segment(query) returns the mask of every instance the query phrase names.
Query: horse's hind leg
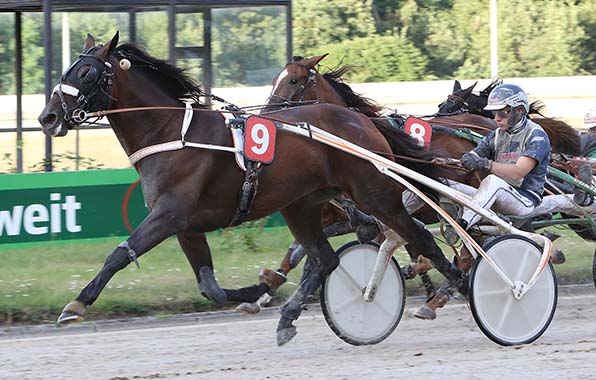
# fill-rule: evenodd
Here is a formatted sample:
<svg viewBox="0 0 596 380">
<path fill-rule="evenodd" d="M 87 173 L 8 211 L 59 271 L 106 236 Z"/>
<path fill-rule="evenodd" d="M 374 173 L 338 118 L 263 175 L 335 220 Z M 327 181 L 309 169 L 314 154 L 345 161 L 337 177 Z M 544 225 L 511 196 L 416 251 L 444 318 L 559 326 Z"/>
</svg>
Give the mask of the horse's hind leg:
<svg viewBox="0 0 596 380">
<path fill-rule="evenodd" d="M 181 226 L 175 221 L 183 219 L 170 217 L 176 213 L 171 210 L 167 210 L 160 212 L 154 209 L 128 239 L 119 245 L 107 258 L 100 272 L 88 283 L 75 300 L 66 305 L 61 314 L 57 320 L 58 325 L 81 321 L 86 313 L 86 306 L 91 305 L 98 297 L 113 275 L 123 268 L 154 247 L 166 238 L 174 234 Z M 167 219 L 168 223 L 163 222 Z"/>
<path fill-rule="evenodd" d="M 317 202 L 323 194 L 312 194 L 282 210 L 282 214 L 294 236 L 302 245 L 307 252 L 309 265 L 304 269 L 303 278 L 299 286 L 283 306 L 281 310 L 281 316 L 277 330 L 277 339 L 278 345 L 283 345 L 295 336 L 296 330 L 292 323 L 299 317 L 306 301 L 320 286 L 327 275 L 337 267 L 339 261 L 333 249 L 325 237 L 320 220 L 321 203 Z"/>
<path fill-rule="evenodd" d="M 205 234 L 191 229 L 177 233 L 178 241 L 190 264 L 196 277 L 200 291 L 206 297 L 214 302 L 221 307 L 228 299 L 225 291 L 219 287 L 213 273 L 213 266 L 211 253 L 206 238 Z"/>
</svg>

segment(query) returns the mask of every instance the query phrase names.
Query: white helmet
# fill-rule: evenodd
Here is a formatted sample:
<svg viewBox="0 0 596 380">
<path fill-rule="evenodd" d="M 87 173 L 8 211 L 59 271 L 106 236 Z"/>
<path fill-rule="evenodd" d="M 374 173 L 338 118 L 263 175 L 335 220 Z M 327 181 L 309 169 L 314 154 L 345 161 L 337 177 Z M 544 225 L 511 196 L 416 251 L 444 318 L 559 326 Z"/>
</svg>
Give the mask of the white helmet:
<svg viewBox="0 0 596 380">
<path fill-rule="evenodd" d="M 489 95 L 487 105 L 484 109 L 487 110 L 500 110 L 508 106 L 512 108 L 523 106 L 526 113 L 527 114 L 529 110 L 528 98 L 526 94 L 519 86 L 511 84 L 503 84 L 494 88 Z"/>
<path fill-rule="evenodd" d="M 591 129 L 595 128 L 596 126 L 596 108 L 595 108 L 593 109 L 592 109 L 585 115 L 584 120 L 584 128 Z"/>
</svg>

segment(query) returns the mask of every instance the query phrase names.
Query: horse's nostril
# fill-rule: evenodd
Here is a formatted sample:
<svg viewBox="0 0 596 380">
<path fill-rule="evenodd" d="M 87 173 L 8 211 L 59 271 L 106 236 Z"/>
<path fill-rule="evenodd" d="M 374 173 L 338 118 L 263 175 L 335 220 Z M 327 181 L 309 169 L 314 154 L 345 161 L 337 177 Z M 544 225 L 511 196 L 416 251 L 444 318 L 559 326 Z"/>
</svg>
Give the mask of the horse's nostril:
<svg viewBox="0 0 596 380">
<path fill-rule="evenodd" d="M 54 113 L 48 113 L 48 114 L 40 116 L 39 121 L 43 126 L 49 126 L 53 125 L 56 121 L 57 119 L 57 115 Z"/>
</svg>

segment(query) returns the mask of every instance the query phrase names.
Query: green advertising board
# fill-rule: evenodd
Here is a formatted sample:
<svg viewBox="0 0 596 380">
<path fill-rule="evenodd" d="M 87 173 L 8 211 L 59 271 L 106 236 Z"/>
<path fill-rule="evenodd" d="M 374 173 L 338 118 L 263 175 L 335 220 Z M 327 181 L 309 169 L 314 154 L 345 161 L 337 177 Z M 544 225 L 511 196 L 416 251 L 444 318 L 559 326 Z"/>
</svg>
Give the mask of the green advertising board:
<svg viewBox="0 0 596 380">
<path fill-rule="evenodd" d="M 0 244 L 57 240 L 91 238 L 113 236 L 125 236 L 143 220 L 148 213 L 136 171 L 130 169 L 89 171 L 18 174 L 0 175 Z"/>
<path fill-rule="evenodd" d="M 95 170 L 72 172 L 61 172 L 0 175 L 0 244 L 107 237 L 112 236 L 128 236 L 148 214 L 137 172 L 132 169 L 118 169 L 114 170 Z M 286 225 L 283 219 L 278 212 L 268 220 L 266 227 Z"/>
</svg>

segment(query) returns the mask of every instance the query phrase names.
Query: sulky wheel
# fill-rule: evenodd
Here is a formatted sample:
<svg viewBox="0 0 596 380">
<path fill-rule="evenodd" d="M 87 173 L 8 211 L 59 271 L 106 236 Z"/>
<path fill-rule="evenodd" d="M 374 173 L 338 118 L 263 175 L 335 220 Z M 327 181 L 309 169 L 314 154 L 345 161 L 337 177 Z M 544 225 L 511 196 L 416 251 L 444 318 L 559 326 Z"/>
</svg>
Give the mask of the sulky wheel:
<svg viewBox="0 0 596 380">
<path fill-rule="evenodd" d="M 519 299 L 515 298 L 511 289 L 486 260 L 479 255 L 472 268 L 470 275 L 470 284 L 469 301 L 473 317 L 485 335 L 496 343 L 506 346 L 531 343 L 543 334 L 551 322 L 556 308 L 558 291 L 555 273 L 551 263 L 549 262 L 533 287 Z M 512 282 L 521 281 L 527 284 L 537 267 L 540 261 L 542 250 L 533 240 L 517 235 L 503 235 L 487 243 L 485 250 L 490 257 Z"/>
<path fill-rule="evenodd" d="M 593 267 L 593 277 L 595 288 L 596 286 L 596 248 L 594 252 Z"/>
<path fill-rule="evenodd" d="M 363 299 L 364 290 L 373 271 L 378 254 L 379 246 L 374 243 L 361 244 L 356 241 L 343 245 L 337 252 L 340 259 L 340 264 L 327 278 L 322 287 L 321 294 L 321 303 L 324 316 L 330 328 L 340 338 L 351 345 L 369 345 L 379 343 L 388 337 L 397 326 L 403 314 L 405 303 L 405 283 L 397 262 L 394 257 L 389 261 L 383 277 L 373 301 L 369 303 Z"/>
</svg>

